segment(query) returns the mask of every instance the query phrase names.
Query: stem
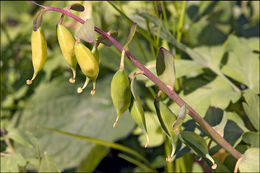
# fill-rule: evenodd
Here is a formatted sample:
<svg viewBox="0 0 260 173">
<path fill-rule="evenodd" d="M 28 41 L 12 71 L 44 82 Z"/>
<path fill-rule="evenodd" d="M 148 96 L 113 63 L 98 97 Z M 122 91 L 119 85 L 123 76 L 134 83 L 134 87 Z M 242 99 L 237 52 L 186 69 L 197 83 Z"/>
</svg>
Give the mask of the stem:
<svg viewBox="0 0 260 173">
<path fill-rule="evenodd" d="M 10 150 L 10 153 L 12 154 L 16 153 L 14 151 L 14 149 L 7 135 L 6 134 L 5 130 L 3 129 L 5 128 L 1 128 L 1 132 L 3 136 L 4 140 L 7 145 L 9 150 Z"/>
<path fill-rule="evenodd" d="M 242 158 L 242 154 L 236 150 L 222 137 L 201 117 L 198 113 L 181 98 L 179 96 L 174 90 L 172 90 L 164 83 L 158 78 L 142 64 L 133 56 L 129 50 L 126 50 L 125 54 L 132 63 L 142 71 L 144 75 L 152 81 L 163 91 L 174 101 L 181 107 L 185 104 L 186 104 L 189 111 L 189 115 L 211 136 L 216 142 L 232 155 L 237 159 Z M 41 6 L 45 9 L 50 11 L 54 11 L 62 13 L 70 17 L 83 24 L 84 24 L 85 21 L 77 16 L 65 10 L 59 8 L 46 6 Z M 121 51 L 123 51 L 123 46 L 117 41 L 112 37 L 102 30 L 97 27 L 94 27 L 94 30 L 108 39 Z M 38 5 L 38 4 L 34 2 L 34 4 Z"/>
</svg>

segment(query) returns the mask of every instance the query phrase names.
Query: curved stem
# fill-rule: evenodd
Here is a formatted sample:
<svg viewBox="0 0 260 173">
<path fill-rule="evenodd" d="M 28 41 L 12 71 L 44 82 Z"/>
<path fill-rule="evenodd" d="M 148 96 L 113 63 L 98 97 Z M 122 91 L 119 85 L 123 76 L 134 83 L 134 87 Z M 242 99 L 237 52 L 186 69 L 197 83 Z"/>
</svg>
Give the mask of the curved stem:
<svg viewBox="0 0 260 173">
<path fill-rule="evenodd" d="M 174 101 L 181 107 L 185 104 L 186 104 L 189 111 L 189 115 L 211 136 L 216 142 L 232 155 L 237 159 L 242 158 L 242 154 L 236 150 L 222 137 L 201 117 L 198 113 L 181 98 L 179 96 L 174 90 L 172 90 L 164 83 L 158 78 L 142 64 L 133 56 L 129 50 L 126 50 L 125 54 L 132 63 L 142 71 L 144 75 L 152 81 L 163 91 Z M 70 17 L 83 24 L 84 24 L 85 21 L 77 16 L 68 11 L 59 8 L 46 6 L 38 5 L 43 8 L 50 11 L 54 11 L 62 13 Z M 121 51 L 123 50 L 123 46 L 116 40 L 108 34 L 102 30 L 97 27 L 94 27 L 94 30 L 108 39 Z M 37 6 L 38 4 L 34 2 Z"/>
</svg>

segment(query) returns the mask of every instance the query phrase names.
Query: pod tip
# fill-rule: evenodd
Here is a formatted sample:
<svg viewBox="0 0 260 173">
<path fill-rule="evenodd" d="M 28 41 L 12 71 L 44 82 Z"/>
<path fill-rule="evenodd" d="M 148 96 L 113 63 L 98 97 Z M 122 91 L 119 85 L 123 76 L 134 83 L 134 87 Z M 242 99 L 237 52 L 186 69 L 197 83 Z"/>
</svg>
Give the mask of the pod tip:
<svg viewBox="0 0 260 173">
<path fill-rule="evenodd" d="M 83 90 L 80 86 L 77 90 L 77 93 L 82 93 Z"/>
<path fill-rule="evenodd" d="M 172 161 L 172 157 L 171 156 L 167 156 L 166 159 L 167 162 L 171 162 Z"/>
<path fill-rule="evenodd" d="M 29 85 L 33 84 L 32 83 L 32 80 L 26 80 L 26 84 Z"/>
<path fill-rule="evenodd" d="M 91 95 L 93 96 L 95 94 L 95 90 L 91 90 Z"/>
<path fill-rule="evenodd" d="M 215 162 L 211 167 L 212 169 L 216 169 L 217 168 L 217 164 Z"/>
<path fill-rule="evenodd" d="M 147 148 L 149 144 L 149 137 L 147 133 L 146 136 L 146 141 L 145 148 Z"/>
<path fill-rule="evenodd" d="M 118 122 L 118 118 L 114 123 L 113 126 L 113 128 L 115 128 Z"/>
<path fill-rule="evenodd" d="M 71 78 L 70 77 L 69 82 L 73 84 L 74 82 L 75 84 L 75 78 Z"/>
</svg>

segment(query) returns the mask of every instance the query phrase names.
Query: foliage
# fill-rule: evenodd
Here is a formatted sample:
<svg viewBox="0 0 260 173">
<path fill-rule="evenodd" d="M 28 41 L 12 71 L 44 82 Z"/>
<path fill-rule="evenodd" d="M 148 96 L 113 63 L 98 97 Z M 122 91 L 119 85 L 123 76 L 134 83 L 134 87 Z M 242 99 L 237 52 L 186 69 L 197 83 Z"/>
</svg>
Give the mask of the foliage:
<svg viewBox="0 0 260 173">
<path fill-rule="evenodd" d="M 136 75 L 139 70 L 126 57 L 124 66 L 129 78 L 135 80 L 135 86 L 131 86 L 132 92 L 141 118 L 135 117 L 140 122 L 138 127 L 128 110 L 120 117 L 117 127 L 112 128 L 116 115 L 110 95 L 110 84 L 113 74 L 119 69 L 121 52 L 107 40 L 93 31 L 93 24 L 106 32 L 111 31 L 110 35 L 115 38 L 155 75 L 172 88 L 195 110 L 231 145 L 243 154 L 238 167 L 240 172 L 259 172 L 259 145 L 259 52 L 259 1 L 230 2 L 226 1 L 190 1 L 186 3 L 181 1 L 151 2 L 117 1 L 113 2 L 93 1 L 42 1 L 43 5 L 62 8 L 71 5 L 72 13 L 87 21 L 84 26 L 64 15 L 64 24 L 73 34 L 91 43 L 83 42 L 90 50 L 99 40 L 99 74 L 97 80 L 96 95 L 90 96 L 90 85 L 79 95 L 76 88 L 84 83 L 85 77 L 78 65 L 76 81 L 73 85 L 66 80 L 71 76 L 71 71 L 63 57 L 57 40 L 56 27 L 60 17 L 59 13 L 45 11 L 42 15 L 41 27 L 46 35 L 48 53 L 45 65 L 31 85 L 27 86 L 26 81 L 33 73 L 30 37 L 32 32 L 34 17 L 41 8 L 29 2 L 1 1 L 1 139 L 1 172 L 24 172 L 28 171 L 39 172 L 93 171 L 114 172 L 162 171 L 171 172 L 194 172 L 207 171 L 217 165 L 215 172 L 233 171 L 237 161 L 218 144 L 184 111 L 164 93 L 157 95 L 160 88 L 143 75 Z M 177 115 L 178 128 L 174 132 L 174 141 L 165 133 L 162 124 L 167 124 L 167 131 L 171 128 L 169 122 L 165 122 L 169 117 L 158 119 L 158 111 L 154 104 L 155 97 L 173 114 Z M 172 156 L 172 163 L 165 160 L 168 155 Z M 148 149 L 144 148 L 149 137 Z M 85 9 L 82 13 L 82 5 Z"/>
</svg>

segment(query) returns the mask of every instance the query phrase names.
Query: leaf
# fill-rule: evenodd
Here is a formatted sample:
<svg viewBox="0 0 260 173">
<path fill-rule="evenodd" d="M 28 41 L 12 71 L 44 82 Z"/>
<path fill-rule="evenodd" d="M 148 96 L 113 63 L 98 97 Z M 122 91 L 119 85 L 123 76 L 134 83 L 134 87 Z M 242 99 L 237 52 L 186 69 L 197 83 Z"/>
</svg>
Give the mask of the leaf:
<svg viewBox="0 0 260 173">
<path fill-rule="evenodd" d="M 243 141 L 248 144 L 250 144 L 251 147 L 258 147 L 259 149 L 260 134 L 260 132 L 245 132 L 242 137 Z"/>
<path fill-rule="evenodd" d="M 103 43 L 104 45 L 109 46 L 109 47 L 113 45 L 113 44 L 109 39 L 108 40 L 105 36 L 101 35 L 97 38 L 97 42 Z M 116 38 L 118 34 L 118 32 L 113 30 L 110 30 L 108 33 L 111 37 Z"/>
<path fill-rule="evenodd" d="M 76 36 L 81 39 L 87 42 L 92 43 L 94 40 L 94 23 L 92 19 L 89 19 L 85 21 L 85 22 L 76 33 Z"/>
<path fill-rule="evenodd" d="M 175 70 L 174 57 L 169 51 L 162 47 L 161 47 L 159 51 L 159 53 L 156 60 L 156 71 L 159 78 L 161 80 L 167 85 L 168 85 L 173 88 L 174 86 L 175 81 L 176 77 Z"/>
<path fill-rule="evenodd" d="M 219 107 L 217 108 L 225 109 L 230 103 L 230 102 L 234 103 L 240 98 L 240 94 L 239 92 L 235 92 L 229 84 L 223 79 L 219 77 L 218 77 L 214 79 L 214 80 L 207 84 L 195 90 L 191 93 L 184 95 L 182 91 L 180 94 L 180 98 L 181 97 L 192 107 L 201 115 L 205 115 L 205 114 L 209 107 L 210 106 Z"/>
<path fill-rule="evenodd" d="M 11 130 L 10 128 L 8 132 L 8 136 L 11 140 L 12 139 L 16 142 L 21 144 L 26 147 L 30 148 L 34 148 L 36 147 L 37 139 L 29 132 L 24 130 L 13 128 Z"/>
<path fill-rule="evenodd" d="M 95 171 L 95 169 L 105 156 L 109 153 L 109 149 L 103 146 L 99 145 L 95 145 L 91 151 L 90 152 L 81 162 L 77 169 L 77 172 L 91 172 Z"/>
<path fill-rule="evenodd" d="M 1 172 L 19 172 L 19 166 L 25 166 L 26 164 L 26 162 L 22 155 L 20 153 L 16 153 L 9 156 L 1 156 Z"/>
<path fill-rule="evenodd" d="M 136 23 L 132 24 L 129 35 L 128 36 L 127 40 L 123 47 L 125 49 L 127 46 L 128 48 L 128 45 L 132 40 L 135 34 L 136 30 Z"/>
<path fill-rule="evenodd" d="M 242 160 L 241 160 L 239 165 L 239 169 L 241 173 L 246 172 L 260 172 L 260 167 L 259 165 L 260 161 L 259 157 L 260 151 L 259 153 L 259 148 L 249 148 L 243 155 Z"/>
<path fill-rule="evenodd" d="M 245 99 L 246 103 L 244 101 L 243 106 L 243 107 L 250 121 L 253 125 L 258 131 L 260 130 L 259 127 L 260 124 L 259 123 L 260 116 L 259 115 L 259 96 L 256 94 L 255 94 L 253 90 L 246 90 L 243 95 Z"/>
<path fill-rule="evenodd" d="M 81 135 L 84 135 L 108 141 L 114 141 L 126 136 L 131 131 L 134 126 L 131 116 L 127 113 L 121 117 L 120 123 L 116 129 L 112 129 L 111 125 L 114 121 L 114 116 L 116 113 L 113 107 L 112 101 L 110 97 L 110 82 L 113 76 L 105 76 L 97 81 L 96 95 L 92 98 L 90 94 L 90 87 L 85 89 L 89 90 L 85 94 L 77 95 L 76 91 L 78 83 L 75 85 L 71 85 L 67 83 L 66 77 L 55 78 L 52 82 L 47 83 L 43 83 L 34 91 L 34 95 L 28 100 L 22 113 L 19 121 L 18 128 L 32 132 L 33 135 L 37 137 L 41 151 L 46 151 L 55 161 L 59 167 L 63 169 L 78 166 L 82 159 L 86 157 L 91 151 L 95 145 L 84 141 L 77 140 L 73 140 L 69 137 L 54 133 L 47 132 L 47 131 L 37 127 L 42 126 L 46 126 L 53 128 L 71 132 Z M 17 147 L 17 152 L 20 151 L 26 156 L 37 156 L 30 150 L 26 149 L 23 147 Z"/>
<path fill-rule="evenodd" d="M 226 47 L 228 54 L 228 61 L 226 65 L 222 68 L 222 72 L 226 75 L 246 85 L 250 89 L 254 90 L 255 93 L 259 93 L 259 55 L 253 53 L 249 46 L 249 42 L 248 41 L 244 41 L 241 39 L 233 35 L 230 35 L 228 39 L 227 45 Z"/>
<path fill-rule="evenodd" d="M 61 171 L 57 166 L 53 159 L 46 153 L 48 152 L 45 152 L 42 160 L 41 163 L 38 173 L 39 171 L 39 173 L 44 172 L 53 172 L 53 173 L 57 172 L 61 172 Z"/>
</svg>

